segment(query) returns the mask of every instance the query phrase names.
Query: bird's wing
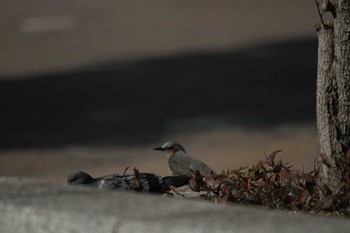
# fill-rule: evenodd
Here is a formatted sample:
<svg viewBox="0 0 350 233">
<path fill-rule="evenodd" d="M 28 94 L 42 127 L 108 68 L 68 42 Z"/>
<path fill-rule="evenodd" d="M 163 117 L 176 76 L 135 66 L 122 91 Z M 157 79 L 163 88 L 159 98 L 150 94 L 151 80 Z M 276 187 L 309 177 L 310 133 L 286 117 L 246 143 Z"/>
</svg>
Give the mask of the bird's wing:
<svg viewBox="0 0 350 233">
<path fill-rule="evenodd" d="M 212 169 L 206 164 L 202 161 L 194 158 L 192 158 L 193 160 L 194 161 L 189 164 L 191 164 L 190 169 L 192 172 L 196 172 L 198 170 L 201 174 L 205 176 L 206 175 L 212 171 L 214 170 Z"/>
<path fill-rule="evenodd" d="M 187 157 L 181 157 L 179 156 L 175 158 L 177 159 L 170 158 L 168 162 L 168 165 L 171 171 L 172 175 L 191 175 L 192 173 L 190 169 L 189 168 L 189 162 Z"/>
</svg>

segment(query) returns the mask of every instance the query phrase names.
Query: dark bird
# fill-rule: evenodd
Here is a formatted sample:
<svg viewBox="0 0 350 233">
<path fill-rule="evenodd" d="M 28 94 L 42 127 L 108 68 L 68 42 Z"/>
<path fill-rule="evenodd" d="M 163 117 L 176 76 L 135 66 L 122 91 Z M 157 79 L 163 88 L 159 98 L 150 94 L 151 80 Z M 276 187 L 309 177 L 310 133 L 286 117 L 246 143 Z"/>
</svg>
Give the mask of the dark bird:
<svg viewBox="0 0 350 233">
<path fill-rule="evenodd" d="M 129 172 L 124 174 L 118 174 L 118 173 L 95 178 L 84 172 L 80 171 L 76 172 L 72 174 L 67 177 L 67 183 L 70 185 L 86 185 L 100 189 L 115 190 L 123 190 L 140 191 L 158 193 L 163 193 L 169 190 L 171 186 L 175 187 L 179 187 L 188 184 L 189 178 L 184 176 L 175 176 L 161 177 L 151 173 L 139 173 L 136 169 L 134 173 Z"/>
</svg>

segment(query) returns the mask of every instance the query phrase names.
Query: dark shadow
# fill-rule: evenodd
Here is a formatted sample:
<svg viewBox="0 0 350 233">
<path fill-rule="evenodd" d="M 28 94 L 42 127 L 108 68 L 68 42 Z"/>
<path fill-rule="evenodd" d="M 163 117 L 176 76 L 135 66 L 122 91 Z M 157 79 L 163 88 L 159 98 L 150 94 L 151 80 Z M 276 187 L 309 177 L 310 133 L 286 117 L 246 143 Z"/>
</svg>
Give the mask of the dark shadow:
<svg viewBox="0 0 350 233">
<path fill-rule="evenodd" d="M 154 58 L 152 59 L 102 64 L 63 73 L 53 73 L 13 79 L 0 79 L 0 110 L 0 148 L 39 147 L 61 146 L 66 144 L 105 143 L 142 143 L 157 139 L 170 128 L 176 131 L 177 125 L 170 122 L 184 122 L 203 117 L 225 119 L 225 123 L 246 127 L 268 127 L 279 124 L 314 122 L 315 114 L 316 59 L 317 43 L 316 39 L 306 39 L 267 44 L 247 49 L 214 53 L 185 54 L 180 56 Z M 178 130 L 185 129 L 179 124 Z M 190 122 L 187 126 L 192 127 Z"/>
</svg>

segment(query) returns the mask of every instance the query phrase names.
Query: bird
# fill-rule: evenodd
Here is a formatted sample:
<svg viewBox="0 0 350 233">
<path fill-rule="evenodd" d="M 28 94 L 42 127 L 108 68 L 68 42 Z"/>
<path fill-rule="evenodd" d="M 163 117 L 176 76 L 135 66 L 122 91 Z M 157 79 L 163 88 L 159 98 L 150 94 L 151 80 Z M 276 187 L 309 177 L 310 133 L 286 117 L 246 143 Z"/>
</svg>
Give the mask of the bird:
<svg viewBox="0 0 350 233">
<path fill-rule="evenodd" d="M 135 172 L 119 173 L 94 178 L 89 174 L 82 171 L 78 171 L 71 174 L 67 177 L 67 184 L 72 185 L 84 185 L 100 189 L 111 190 L 124 190 L 139 191 L 155 193 L 163 193 L 167 191 L 172 187 L 179 187 L 188 184 L 189 178 L 185 176 L 170 176 L 164 177 L 158 176 L 152 173 L 139 173 L 136 169 Z"/>
<path fill-rule="evenodd" d="M 168 141 L 160 147 L 153 148 L 155 149 L 153 150 L 164 151 L 167 158 L 168 170 L 172 176 L 179 176 L 184 175 L 189 176 L 193 175 L 198 170 L 202 176 L 207 175 L 212 172 L 216 175 L 216 173 L 207 165 L 203 162 L 199 160 L 188 155 L 186 151 L 183 146 L 181 146 L 178 142 L 174 141 Z"/>
</svg>

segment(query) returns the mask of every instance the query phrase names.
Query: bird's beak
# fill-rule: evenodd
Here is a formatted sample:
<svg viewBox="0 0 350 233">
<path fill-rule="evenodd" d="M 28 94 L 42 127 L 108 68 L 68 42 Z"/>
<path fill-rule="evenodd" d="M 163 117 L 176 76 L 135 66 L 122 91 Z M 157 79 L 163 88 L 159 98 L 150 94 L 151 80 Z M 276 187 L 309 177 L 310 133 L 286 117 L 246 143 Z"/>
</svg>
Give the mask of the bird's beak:
<svg viewBox="0 0 350 233">
<path fill-rule="evenodd" d="M 164 151 L 164 148 L 160 147 L 157 147 L 152 150 Z"/>
</svg>

